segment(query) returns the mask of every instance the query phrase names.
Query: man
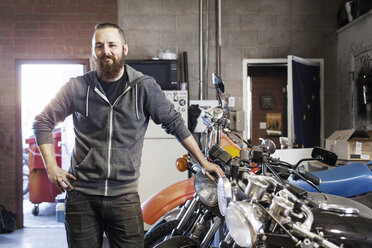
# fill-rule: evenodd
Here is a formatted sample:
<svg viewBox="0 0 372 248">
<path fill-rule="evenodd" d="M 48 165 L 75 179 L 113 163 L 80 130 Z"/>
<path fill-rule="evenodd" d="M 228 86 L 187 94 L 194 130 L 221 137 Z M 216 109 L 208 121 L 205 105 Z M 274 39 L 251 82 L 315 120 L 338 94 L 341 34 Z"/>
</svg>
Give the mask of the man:
<svg viewBox="0 0 372 248">
<path fill-rule="evenodd" d="M 128 47 L 126 43 L 123 30 L 115 24 L 106 23 L 97 25 L 92 40 L 92 54 L 98 69 L 71 80 L 64 85 L 56 96 L 35 119 L 33 126 L 38 145 L 44 160 L 49 180 L 63 191 L 67 190 L 65 213 L 66 221 L 65 225 L 69 247 L 101 247 L 103 232 L 105 232 L 112 247 L 143 247 L 143 223 L 138 192 L 138 177 L 144 136 L 150 117 L 155 123 L 160 124 L 169 133 L 173 134 L 204 168 L 210 179 L 212 173 L 220 177 L 224 173 L 219 167 L 207 161 L 191 134 L 185 126 L 180 114 L 175 110 L 153 78 L 144 75 L 125 64 L 125 57 L 128 53 Z M 52 131 L 57 123 L 62 121 L 72 113 L 75 136 L 75 144 L 68 173 L 57 166 L 53 149 Z"/>
</svg>

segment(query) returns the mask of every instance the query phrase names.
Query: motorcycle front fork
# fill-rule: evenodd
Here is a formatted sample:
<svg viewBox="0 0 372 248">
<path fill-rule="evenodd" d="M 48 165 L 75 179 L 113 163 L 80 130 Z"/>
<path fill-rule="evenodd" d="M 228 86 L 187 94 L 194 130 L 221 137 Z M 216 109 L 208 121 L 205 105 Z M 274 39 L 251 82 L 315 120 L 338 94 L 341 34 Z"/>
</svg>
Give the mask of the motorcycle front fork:
<svg viewBox="0 0 372 248">
<path fill-rule="evenodd" d="M 222 248 L 228 248 L 232 247 L 233 240 L 229 232 L 228 233 L 223 241 L 220 242 L 219 247 Z"/>
<path fill-rule="evenodd" d="M 208 231 L 201 243 L 200 246 L 202 248 L 207 248 L 210 243 L 212 240 L 217 231 L 221 225 L 222 223 L 222 221 L 220 217 L 216 217 L 213 222 L 213 226 L 212 224 Z"/>
<path fill-rule="evenodd" d="M 214 236 L 216 232 L 221 225 L 222 221 L 218 216 L 213 222 L 207 232 L 206 227 L 207 223 L 211 218 L 211 213 L 207 210 L 203 215 L 199 216 L 191 232 L 191 237 L 194 239 L 199 239 L 200 237 L 204 237 L 200 245 L 201 248 L 207 248 Z M 174 228 L 171 234 L 165 238 L 165 240 L 178 235 L 184 235 L 185 231 L 190 227 L 186 224 L 190 224 L 189 221 L 193 214 L 199 212 L 198 209 L 200 207 L 199 203 L 200 203 L 199 197 L 195 194 L 193 199 L 185 203 L 177 217 L 180 221 L 175 229 Z"/>
<path fill-rule="evenodd" d="M 185 204 L 177 217 L 177 219 L 181 219 L 176 228 L 172 231 L 171 235 L 166 237 L 165 239 L 169 239 L 171 237 L 178 235 L 182 235 L 186 225 L 188 221 L 192 215 L 197 209 L 199 201 L 199 198 L 195 193 L 194 196 L 191 202 L 190 201 Z"/>
</svg>

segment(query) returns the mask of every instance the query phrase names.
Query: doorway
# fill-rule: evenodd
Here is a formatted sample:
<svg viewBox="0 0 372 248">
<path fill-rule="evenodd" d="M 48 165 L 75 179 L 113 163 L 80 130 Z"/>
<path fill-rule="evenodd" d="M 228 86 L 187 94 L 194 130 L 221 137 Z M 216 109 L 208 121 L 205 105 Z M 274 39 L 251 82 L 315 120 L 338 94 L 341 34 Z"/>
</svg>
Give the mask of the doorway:
<svg viewBox="0 0 372 248">
<path fill-rule="evenodd" d="M 253 66 L 249 68 L 248 75 L 251 79 L 252 105 L 252 115 L 251 120 L 252 124 L 251 137 L 251 144 L 256 146 L 261 143 L 259 139 L 260 138 L 273 140 L 277 147 L 280 147 L 279 138 L 281 136 L 287 136 L 287 94 L 286 90 L 287 86 L 287 66 L 269 66 Z"/>
<path fill-rule="evenodd" d="M 19 60 L 17 63 L 17 73 L 20 91 L 21 108 L 18 114 L 21 118 L 21 138 L 22 148 L 23 198 L 23 226 L 28 227 L 63 226 L 63 223 L 57 222 L 56 211 L 56 196 L 60 193 L 57 188 L 48 181 L 41 157 L 36 146 L 36 142 L 32 130 L 32 125 L 34 117 L 41 112 L 46 105 L 56 94 L 62 85 L 66 83 L 72 77 L 83 75 L 87 70 L 88 60 Z M 62 146 L 61 135 L 58 131 L 62 123 L 56 127 L 54 149 L 55 147 L 56 157 L 62 153 L 57 151 Z"/>
<path fill-rule="evenodd" d="M 304 59 L 290 55 L 287 59 L 243 59 L 243 109 L 246 113 L 245 128 L 243 132 L 243 138 L 251 141 L 255 144 L 259 142 L 258 138 L 266 138 L 264 137 L 256 137 L 269 134 L 269 138 L 275 140 L 275 136 L 286 137 L 288 148 L 292 148 L 292 144 L 295 144 L 294 123 L 293 94 L 293 66 L 294 61 L 306 65 L 312 65 L 316 64 L 319 68 L 319 93 L 320 129 L 319 134 L 320 145 L 324 146 L 324 100 L 323 96 L 324 88 L 324 59 Z M 282 102 L 282 107 L 275 109 L 279 101 L 274 101 L 274 94 L 270 93 L 272 87 L 282 87 L 287 84 L 287 86 L 282 97 L 286 100 L 286 104 Z M 253 92 L 257 87 L 253 85 L 255 79 L 251 75 L 257 74 L 256 71 L 261 72 L 261 83 L 265 85 L 260 87 L 264 89 L 269 88 L 268 92 L 263 91 Z M 281 119 L 281 130 L 270 131 L 273 122 L 275 127 L 279 125 Z M 260 120 L 257 122 L 255 115 L 257 115 L 261 112 Z M 275 86 L 271 80 L 278 81 Z M 286 105 L 287 111 L 282 109 Z M 270 78 L 270 82 L 266 81 Z M 278 143 L 276 147 L 280 147 Z M 274 113 L 270 114 L 271 110 Z"/>
</svg>

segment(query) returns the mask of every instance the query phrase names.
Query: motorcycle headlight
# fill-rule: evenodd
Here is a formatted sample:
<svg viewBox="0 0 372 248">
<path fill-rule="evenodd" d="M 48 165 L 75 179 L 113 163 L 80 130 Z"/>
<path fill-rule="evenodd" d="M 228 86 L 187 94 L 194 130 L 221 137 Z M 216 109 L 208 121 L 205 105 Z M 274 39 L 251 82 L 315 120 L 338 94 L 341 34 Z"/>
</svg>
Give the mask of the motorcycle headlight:
<svg viewBox="0 0 372 248">
<path fill-rule="evenodd" d="M 244 247 L 249 247 L 256 242 L 258 231 L 263 227 L 263 223 L 259 219 L 261 214 L 257 206 L 251 203 L 245 202 L 230 202 L 226 210 L 225 215 L 225 220 L 231 236 L 238 245 Z"/>
<path fill-rule="evenodd" d="M 225 213 L 225 212 L 229 202 L 232 200 L 232 193 L 231 184 L 229 180 L 224 176 L 218 179 L 217 189 L 218 203 L 219 208 L 220 212 L 224 217 Z"/>
<path fill-rule="evenodd" d="M 195 177 L 194 182 L 195 191 L 199 197 L 202 203 L 206 205 L 207 206 L 212 207 L 216 206 L 217 202 L 217 187 L 216 182 L 215 182 L 211 180 L 205 175 L 203 173 L 199 172 L 200 173 L 197 173 Z"/>
</svg>

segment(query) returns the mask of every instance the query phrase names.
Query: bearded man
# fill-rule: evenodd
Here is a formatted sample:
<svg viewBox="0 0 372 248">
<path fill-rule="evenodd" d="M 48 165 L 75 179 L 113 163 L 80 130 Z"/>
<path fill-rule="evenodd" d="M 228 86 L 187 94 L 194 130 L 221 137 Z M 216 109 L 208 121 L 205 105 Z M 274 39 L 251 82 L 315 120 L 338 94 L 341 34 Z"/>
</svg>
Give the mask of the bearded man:
<svg viewBox="0 0 372 248">
<path fill-rule="evenodd" d="M 220 168 L 206 160 L 193 137 L 184 124 L 182 117 L 174 108 L 153 78 L 144 75 L 124 63 L 128 50 L 123 30 L 115 24 L 106 23 L 96 25 L 92 40 L 92 54 L 98 69 L 72 79 L 64 85 L 54 98 L 35 119 L 33 127 L 38 146 L 43 158 L 49 180 L 63 191 L 67 191 L 65 206 L 65 227 L 69 247 L 88 248 L 102 247 L 104 231 L 111 247 L 143 247 L 143 223 L 138 192 L 138 180 L 144 137 L 150 117 L 155 123 L 162 125 L 166 132 L 173 134 L 204 168 L 208 177 L 212 173 L 222 177 L 223 172 Z M 54 154 L 52 132 L 56 125 L 70 115 L 73 116 L 75 143 L 71 159 L 71 165 L 68 172 L 58 167 Z"/>
</svg>

